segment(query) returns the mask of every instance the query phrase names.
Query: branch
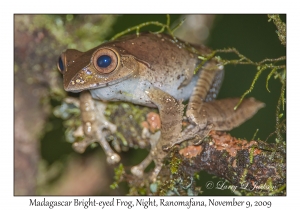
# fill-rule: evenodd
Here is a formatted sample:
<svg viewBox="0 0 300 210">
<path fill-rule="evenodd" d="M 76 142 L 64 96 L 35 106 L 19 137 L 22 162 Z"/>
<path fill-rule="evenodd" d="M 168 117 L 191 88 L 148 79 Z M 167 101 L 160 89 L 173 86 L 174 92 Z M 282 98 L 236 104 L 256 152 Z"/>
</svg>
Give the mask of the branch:
<svg viewBox="0 0 300 210">
<path fill-rule="evenodd" d="M 194 141 L 185 142 L 180 146 L 175 146 L 168 155 L 164 162 L 164 166 L 155 183 L 149 183 L 148 174 L 144 175 L 143 179 L 138 179 L 134 176 L 125 172 L 122 164 L 120 169 L 116 169 L 116 182 L 113 184 L 115 188 L 119 182 L 124 181 L 130 183 L 130 195 L 168 195 L 172 194 L 183 195 L 197 195 L 201 192 L 199 187 L 196 186 L 195 175 L 201 171 L 205 171 L 228 181 L 230 185 L 235 186 L 235 193 L 239 194 L 256 195 L 285 195 L 286 173 L 286 158 L 285 145 L 277 144 L 269 144 L 262 141 L 250 141 L 237 139 L 224 132 L 211 131 L 208 137 L 206 137 L 202 144 L 197 146 L 188 144 Z"/>
<path fill-rule="evenodd" d="M 285 185 L 286 173 L 285 146 L 283 143 L 269 144 L 262 141 L 250 141 L 237 139 L 226 133 L 211 131 L 208 136 L 204 139 L 202 144 L 198 146 L 193 145 L 195 138 L 173 147 L 164 161 L 164 166 L 156 182 L 151 184 L 147 173 L 141 180 L 125 171 L 122 165 L 115 172 L 116 176 L 115 181 L 111 186 L 115 189 L 120 182 L 124 181 L 128 183 L 131 189 L 129 194 L 136 195 L 164 195 L 172 193 L 180 195 L 184 195 L 189 193 L 195 195 L 199 194 L 194 177 L 195 173 L 199 172 L 203 170 L 226 180 L 233 185 L 237 186 L 242 193 L 251 193 L 251 195 L 256 195 L 285 194 L 280 192 Z M 153 117 L 147 117 L 150 113 L 153 115 L 153 109 L 136 105 L 123 103 L 109 103 L 107 107 L 107 119 L 117 125 L 118 132 L 122 134 L 122 138 L 116 134 L 107 135 L 107 140 L 113 139 L 112 145 L 116 151 L 128 151 L 129 148 L 148 148 L 150 142 L 148 138 L 143 137 L 144 130 L 151 128 L 144 127 L 146 117 L 147 121 Z M 150 185 L 157 185 L 157 190 L 151 190 Z M 130 171 L 131 166 L 127 166 L 126 171 Z M 182 125 L 187 126 L 187 122 L 184 121 Z M 151 135 L 155 135 L 155 130 L 153 130 Z M 74 117 L 69 119 L 74 122 Z M 128 130 L 128 125 L 131 125 Z"/>
<path fill-rule="evenodd" d="M 225 133 L 221 132 L 212 131 L 209 136 L 209 139 L 207 140 L 199 146 L 188 146 L 178 151 L 179 158 L 183 159 L 179 169 L 191 175 L 202 170 L 227 180 L 232 184 L 237 186 L 241 189 L 245 189 L 250 191 L 254 189 L 260 193 L 265 191 L 277 193 L 276 190 L 277 190 L 286 183 L 286 155 L 284 149 L 279 147 L 277 144 L 268 144 L 262 141 L 253 141 L 239 140 Z"/>
</svg>

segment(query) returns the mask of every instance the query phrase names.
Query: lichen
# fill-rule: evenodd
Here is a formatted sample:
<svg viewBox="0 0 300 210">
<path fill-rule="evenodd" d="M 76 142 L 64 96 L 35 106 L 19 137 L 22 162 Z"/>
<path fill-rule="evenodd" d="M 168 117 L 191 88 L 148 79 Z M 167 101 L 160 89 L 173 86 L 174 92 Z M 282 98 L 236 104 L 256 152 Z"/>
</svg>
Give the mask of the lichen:
<svg viewBox="0 0 300 210">
<path fill-rule="evenodd" d="M 281 20 L 279 15 L 278 14 L 276 15 L 268 15 L 269 18 L 269 22 L 273 20 L 273 22 L 276 26 L 278 31 L 276 32 L 280 41 L 281 41 L 281 44 L 285 46 L 286 44 L 286 24 L 282 21 Z"/>
</svg>

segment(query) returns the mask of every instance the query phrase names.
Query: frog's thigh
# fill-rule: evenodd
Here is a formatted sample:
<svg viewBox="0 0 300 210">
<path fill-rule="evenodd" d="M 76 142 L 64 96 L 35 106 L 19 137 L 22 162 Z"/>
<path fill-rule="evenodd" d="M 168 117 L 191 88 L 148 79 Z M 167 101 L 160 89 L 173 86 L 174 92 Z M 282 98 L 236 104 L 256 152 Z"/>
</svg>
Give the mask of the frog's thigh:
<svg viewBox="0 0 300 210">
<path fill-rule="evenodd" d="M 131 172 L 135 175 L 141 177 L 145 168 L 153 161 L 155 162 L 155 168 L 151 177 L 155 179 L 155 178 L 159 172 L 162 166 L 162 161 L 167 153 L 162 150 L 162 145 L 172 142 L 176 141 L 180 134 L 181 133 L 183 109 L 184 107 L 181 101 L 177 100 L 173 97 L 167 93 L 163 91 L 158 88 L 153 87 L 148 91 L 146 92 L 149 97 L 154 104 L 158 107 L 162 125 L 161 126 L 161 135 L 159 139 L 156 144 L 150 145 L 152 146 L 149 154 L 139 165 L 132 167 Z"/>
</svg>

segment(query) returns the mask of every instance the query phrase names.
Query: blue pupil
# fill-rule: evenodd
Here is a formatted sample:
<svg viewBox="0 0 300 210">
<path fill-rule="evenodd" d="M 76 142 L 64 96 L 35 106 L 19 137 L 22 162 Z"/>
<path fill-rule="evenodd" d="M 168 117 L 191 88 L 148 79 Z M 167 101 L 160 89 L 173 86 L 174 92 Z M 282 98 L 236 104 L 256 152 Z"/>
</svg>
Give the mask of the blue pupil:
<svg viewBox="0 0 300 210">
<path fill-rule="evenodd" d="M 99 67 L 104 68 L 108 67 L 111 63 L 111 57 L 107 55 L 103 55 L 101 56 L 97 59 L 97 63 Z"/>
<path fill-rule="evenodd" d="M 61 57 L 59 57 L 59 62 L 58 60 L 59 67 L 61 71 L 64 71 L 64 67 L 63 62 Z"/>
</svg>

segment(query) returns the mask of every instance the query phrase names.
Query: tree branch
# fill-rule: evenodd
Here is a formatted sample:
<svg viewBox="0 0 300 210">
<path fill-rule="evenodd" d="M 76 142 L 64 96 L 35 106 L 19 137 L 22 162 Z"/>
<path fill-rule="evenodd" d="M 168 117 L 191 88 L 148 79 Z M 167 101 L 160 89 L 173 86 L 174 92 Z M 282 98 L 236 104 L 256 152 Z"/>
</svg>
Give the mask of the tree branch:
<svg viewBox="0 0 300 210">
<path fill-rule="evenodd" d="M 208 140 L 204 141 L 200 146 L 188 146 L 178 151 L 178 154 L 182 160 L 182 163 L 179 169 L 191 175 L 202 170 L 227 180 L 232 184 L 237 186 L 241 189 L 251 190 L 255 190 L 261 193 L 268 191 L 269 193 L 277 190 L 286 183 L 286 155 L 284 149 L 277 144 L 268 144 L 262 141 L 249 141 L 236 139 L 228 134 L 221 132 L 212 131 L 209 136 Z"/>
</svg>

